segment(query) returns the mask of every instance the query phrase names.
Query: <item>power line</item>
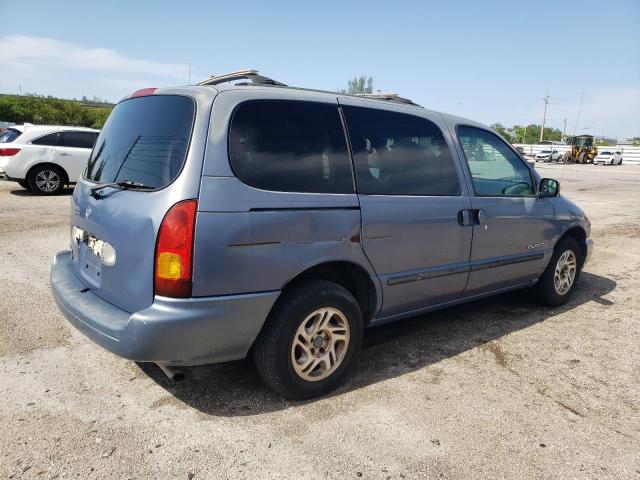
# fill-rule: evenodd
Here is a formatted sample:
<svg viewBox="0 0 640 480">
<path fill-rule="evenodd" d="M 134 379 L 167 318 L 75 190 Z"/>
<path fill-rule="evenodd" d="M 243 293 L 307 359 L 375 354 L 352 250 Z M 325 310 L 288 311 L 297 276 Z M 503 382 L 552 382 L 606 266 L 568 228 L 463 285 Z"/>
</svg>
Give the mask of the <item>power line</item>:
<svg viewBox="0 0 640 480">
<path fill-rule="evenodd" d="M 573 135 L 575 136 L 577 128 L 577 127 L 581 113 L 582 105 L 583 105 L 584 93 L 582 93 L 580 101 L 580 104 L 578 114 L 576 118 L 576 120 L 573 131 Z"/>
</svg>

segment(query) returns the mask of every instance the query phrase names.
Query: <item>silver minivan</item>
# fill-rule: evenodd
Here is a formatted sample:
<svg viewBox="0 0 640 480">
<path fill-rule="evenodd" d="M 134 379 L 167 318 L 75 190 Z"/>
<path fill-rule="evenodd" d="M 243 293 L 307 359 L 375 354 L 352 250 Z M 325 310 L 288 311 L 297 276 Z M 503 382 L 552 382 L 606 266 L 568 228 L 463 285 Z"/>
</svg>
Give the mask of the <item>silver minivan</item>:
<svg viewBox="0 0 640 480">
<path fill-rule="evenodd" d="M 249 70 L 207 80 L 196 86 L 141 90 L 117 103 L 101 133 L 71 200 L 70 250 L 57 254 L 50 274 L 55 301 L 69 321 L 92 340 L 117 355 L 137 361 L 156 363 L 173 378 L 181 367 L 237 360 L 252 354 L 263 381 L 287 398 L 300 399 L 325 394 L 338 386 L 357 361 L 365 328 L 514 289 L 527 288 L 544 304 L 558 306 L 568 301 L 592 248 L 589 222 L 581 209 L 559 194 L 558 181 L 541 178 L 511 145 L 483 124 L 428 110 L 395 95 L 354 96 L 289 87 Z"/>
</svg>

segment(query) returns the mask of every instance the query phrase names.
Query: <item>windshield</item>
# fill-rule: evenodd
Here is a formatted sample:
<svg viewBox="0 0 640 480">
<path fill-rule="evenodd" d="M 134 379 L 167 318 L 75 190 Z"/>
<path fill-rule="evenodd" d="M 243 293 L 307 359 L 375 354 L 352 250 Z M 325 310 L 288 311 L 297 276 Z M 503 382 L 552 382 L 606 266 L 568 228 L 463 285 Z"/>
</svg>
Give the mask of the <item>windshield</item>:
<svg viewBox="0 0 640 480">
<path fill-rule="evenodd" d="M 575 145 L 579 147 L 587 146 L 591 146 L 592 143 L 591 138 L 583 137 L 579 137 L 575 139 Z"/>
<path fill-rule="evenodd" d="M 548 154 L 552 152 L 549 150 L 543 150 L 539 153 L 544 154 Z"/>
<path fill-rule="evenodd" d="M 14 129 L 9 129 L 4 132 L 0 134 L 0 143 L 10 143 L 17 139 L 21 134 L 22 133 L 18 130 Z"/>
<path fill-rule="evenodd" d="M 88 162 L 84 177 L 94 182 L 105 183 L 128 181 L 142 184 L 155 188 L 161 188 L 172 182 L 180 172 L 185 161 L 194 120 L 195 104 L 190 97 L 171 95 L 151 95 L 126 100 L 118 104 L 110 115 L 95 145 Z"/>
<path fill-rule="evenodd" d="M 602 151 L 604 152 L 600 152 L 599 155 L 604 155 L 608 156 L 612 155 L 612 152 L 606 151 Z"/>
</svg>

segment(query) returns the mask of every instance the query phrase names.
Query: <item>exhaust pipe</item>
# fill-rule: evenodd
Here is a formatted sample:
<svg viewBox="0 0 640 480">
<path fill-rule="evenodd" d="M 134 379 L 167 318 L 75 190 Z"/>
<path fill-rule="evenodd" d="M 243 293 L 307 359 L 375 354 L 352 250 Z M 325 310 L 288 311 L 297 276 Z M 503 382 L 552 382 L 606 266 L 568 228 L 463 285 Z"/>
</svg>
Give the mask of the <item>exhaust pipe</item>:
<svg viewBox="0 0 640 480">
<path fill-rule="evenodd" d="M 178 382 L 184 380 L 185 376 L 184 372 L 178 368 L 167 365 L 161 364 L 156 364 L 165 374 L 171 381 Z"/>
</svg>

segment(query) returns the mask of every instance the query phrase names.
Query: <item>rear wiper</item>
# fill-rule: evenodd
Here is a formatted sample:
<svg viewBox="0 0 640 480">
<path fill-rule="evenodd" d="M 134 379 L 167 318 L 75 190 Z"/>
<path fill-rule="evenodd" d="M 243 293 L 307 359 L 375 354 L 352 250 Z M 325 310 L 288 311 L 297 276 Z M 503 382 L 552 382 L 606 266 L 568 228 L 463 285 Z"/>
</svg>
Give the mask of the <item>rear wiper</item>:
<svg viewBox="0 0 640 480">
<path fill-rule="evenodd" d="M 96 186 L 91 188 L 91 196 L 96 199 L 103 198 L 96 193 L 105 188 L 114 188 L 122 190 L 134 190 L 138 189 L 143 190 L 143 189 L 152 190 L 156 188 L 156 187 L 151 186 L 129 180 L 124 181 L 109 183 L 100 184 Z"/>
</svg>

